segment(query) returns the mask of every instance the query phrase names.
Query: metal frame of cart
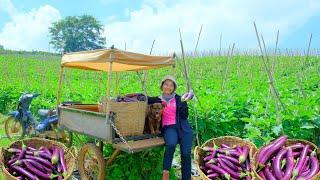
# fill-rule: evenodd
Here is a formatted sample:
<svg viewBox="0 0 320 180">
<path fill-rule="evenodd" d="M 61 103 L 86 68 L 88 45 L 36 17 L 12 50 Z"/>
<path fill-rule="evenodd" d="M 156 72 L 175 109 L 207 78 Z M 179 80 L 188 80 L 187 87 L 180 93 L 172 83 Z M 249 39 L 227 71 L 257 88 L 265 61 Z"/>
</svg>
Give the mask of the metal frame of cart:
<svg viewBox="0 0 320 180">
<path fill-rule="evenodd" d="M 60 100 L 63 78 L 64 68 L 73 68 L 87 70 L 101 71 L 108 72 L 107 91 L 107 100 L 111 101 L 110 93 L 112 77 L 112 72 L 122 72 L 126 71 L 139 72 L 144 71 L 144 77 L 140 79 L 146 95 L 146 90 L 145 83 L 147 70 L 160 68 L 170 66 L 174 67 L 175 63 L 174 58 L 170 56 L 154 56 L 118 50 L 112 47 L 109 49 L 104 49 L 78 52 L 65 54 L 62 58 L 61 65 L 61 69 L 59 77 L 59 84 L 57 98 L 57 104 L 59 115 L 59 125 L 68 130 L 77 134 L 81 134 L 93 137 L 99 141 L 98 147 L 95 143 L 88 143 L 81 147 L 78 156 L 78 168 L 82 179 L 90 179 L 90 172 L 95 171 L 91 168 L 90 163 L 95 163 L 94 166 L 98 167 L 95 175 L 97 179 L 105 179 L 105 167 L 110 165 L 121 151 L 129 153 L 133 153 L 164 145 L 164 140 L 160 137 L 149 135 L 145 135 L 129 137 L 123 137 L 114 124 L 114 115 L 110 110 L 109 103 L 106 104 L 106 113 L 100 112 L 97 104 L 72 104 L 67 106 L 60 104 Z M 115 149 L 109 160 L 103 157 L 103 143 L 111 143 Z M 95 157 L 95 161 L 85 158 L 92 153 Z M 118 92 L 118 77 L 117 75 L 116 87 Z M 116 138 L 116 133 L 121 138 Z"/>
</svg>

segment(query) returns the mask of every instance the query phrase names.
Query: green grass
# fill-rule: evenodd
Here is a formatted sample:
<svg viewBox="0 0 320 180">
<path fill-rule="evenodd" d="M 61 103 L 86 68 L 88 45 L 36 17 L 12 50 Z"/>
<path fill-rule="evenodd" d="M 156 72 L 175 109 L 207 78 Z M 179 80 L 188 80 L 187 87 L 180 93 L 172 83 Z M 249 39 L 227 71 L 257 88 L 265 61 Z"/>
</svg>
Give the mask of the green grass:
<svg viewBox="0 0 320 180">
<path fill-rule="evenodd" d="M 4 147 L 8 146 L 11 142 L 10 140 L 5 137 L 4 122 L 4 121 L 6 117 L 7 116 L 5 116 L 1 114 L 0 115 L 0 137 L 1 135 L 0 142 L 0 147 Z"/>
<path fill-rule="evenodd" d="M 4 125 L 4 119 L 7 117 L 5 116 L 0 113 L 0 137 L 1 135 L 0 142 L 0 148 L 4 148 L 8 146 L 11 142 L 9 139 L 2 137 L 5 136 Z M 0 179 L 4 179 L 3 175 L 2 177 L 2 172 L 0 175 Z"/>
</svg>

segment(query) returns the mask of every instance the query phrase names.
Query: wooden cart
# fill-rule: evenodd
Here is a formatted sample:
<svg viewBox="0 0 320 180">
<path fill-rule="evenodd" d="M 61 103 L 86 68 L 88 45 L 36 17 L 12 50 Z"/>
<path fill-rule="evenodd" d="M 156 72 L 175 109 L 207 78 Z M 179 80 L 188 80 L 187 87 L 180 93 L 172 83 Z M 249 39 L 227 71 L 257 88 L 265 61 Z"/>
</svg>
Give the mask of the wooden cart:
<svg viewBox="0 0 320 180">
<path fill-rule="evenodd" d="M 146 70 L 170 66 L 174 66 L 174 58 L 169 56 L 153 56 L 123 51 L 113 48 L 105 49 L 72 53 L 66 54 L 62 57 L 61 66 L 61 70 L 59 78 L 59 86 L 57 98 L 57 102 L 59 117 L 59 125 L 64 128 L 76 134 L 81 134 L 93 137 L 100 143 L 88 143 L 82 146 L 78 154 L 78 168 L 82 179 L 97 179 L 101 180 L 106 178 L 105 167 L 111 164 L 118 154 L 121 152 L 133 153 L 156 147 L 163 146 L 164 142 L 163 138 L 153 135 L 137 134 L 133 136 L 122 136 L 114 121 L 116 114 L 112 110 L 111 104 L 110 91 L 112 72 L 132 71 L 135 72 L 145 71 L 144 76 Z M 103 71 L 108 72 L 107 91 L 106 99 L 107 101 L 105 110 L 101 112 L 98 104 L 60 104 L 60 100 L 64 68 L 75 68 L 87 70 Z M 110 158 L 106 159 L 103 156 L 103 147 L 104 143 L 112 144 L 115 149 Z M 145 93 L 145 75 L 141 80 Z M 94 166 L 99 168 L 92 169 Z M 146 119 L 140 119 L 143 121 Z"/>
</svg>

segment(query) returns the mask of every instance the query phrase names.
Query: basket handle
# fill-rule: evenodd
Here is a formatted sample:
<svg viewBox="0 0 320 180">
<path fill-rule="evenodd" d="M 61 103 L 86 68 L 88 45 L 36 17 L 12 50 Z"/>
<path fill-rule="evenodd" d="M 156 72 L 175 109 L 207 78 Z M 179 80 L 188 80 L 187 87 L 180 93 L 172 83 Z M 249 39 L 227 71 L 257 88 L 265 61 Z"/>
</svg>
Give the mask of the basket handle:
<svg viewBox="0 0 320 180">
<path fill-rule="evenodd" d="M 199 149 L 201 149 L 197 146 L 195 146 L 194 153 L 194 160 L 195 164 L 199 164 L 198 159 L 199 161 Z"/>
</svg>

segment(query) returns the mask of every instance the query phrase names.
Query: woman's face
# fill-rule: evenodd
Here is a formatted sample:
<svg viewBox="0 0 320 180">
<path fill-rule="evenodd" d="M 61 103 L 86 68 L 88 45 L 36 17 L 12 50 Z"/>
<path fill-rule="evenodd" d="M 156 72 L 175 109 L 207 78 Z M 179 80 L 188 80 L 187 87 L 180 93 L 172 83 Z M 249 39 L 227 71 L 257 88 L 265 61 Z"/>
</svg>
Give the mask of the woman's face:
<svg viewBox="0 0 320 180">
<path fill-rule="evenodd" d="M 166 80 L 163 85 L 162 88 L 162 90 L 164 94 L 168 94 L 168 95 L 172 93 L 173 93 L 174 89 L 174 83 L 170 80 Z"/>
</svg>

